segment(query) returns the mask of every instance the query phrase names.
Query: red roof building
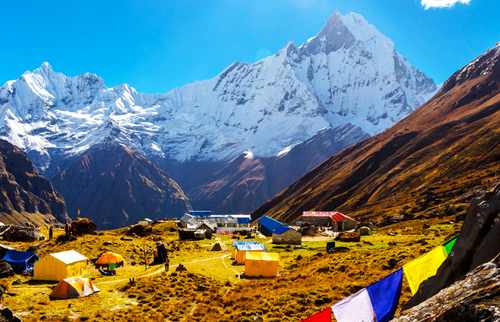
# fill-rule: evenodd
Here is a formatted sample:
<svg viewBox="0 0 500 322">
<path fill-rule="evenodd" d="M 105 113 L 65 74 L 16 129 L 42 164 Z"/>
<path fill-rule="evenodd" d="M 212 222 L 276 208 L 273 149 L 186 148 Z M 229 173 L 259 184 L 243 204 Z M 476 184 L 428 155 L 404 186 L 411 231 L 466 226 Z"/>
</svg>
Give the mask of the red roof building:
<svg viewBox="0 0 500 322">
<path fill-rule="evenodd" d="M 351 230 L 355 229 L 358 222 L 352 218 L 343 214 L 339 212 L 335 212 L 303 211 L 303 219 L 302 221 L 310 224 L 328 226 L 334 226 L 337 231 Z"/>
</svg>

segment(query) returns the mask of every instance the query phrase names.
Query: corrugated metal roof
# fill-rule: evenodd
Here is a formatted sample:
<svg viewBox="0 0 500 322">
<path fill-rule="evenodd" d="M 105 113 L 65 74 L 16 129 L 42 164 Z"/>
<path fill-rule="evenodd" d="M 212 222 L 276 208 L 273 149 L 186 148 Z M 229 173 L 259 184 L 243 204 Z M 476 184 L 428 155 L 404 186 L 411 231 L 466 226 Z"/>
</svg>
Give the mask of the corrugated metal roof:
<svg viewBox="0 0 500 322">
<path fill-rule="evenodd" d="M 267 251 L 267 250 L 263 244 L 240 244 L 242 245 L 237 245 L 235 246 L 238 251 L 258 250 L 262 250 Z"/>
<path fill-rule="evenodd" d="M 209 216 L 211 215 L 211 211 L 191 211 L 190 214 L 192 216 Z"/>
<path fill-rule="evenodd" d="M 344 219 L 349 219 L 355 221 L 354 219 L 339 212 L 320 212 L 308 211 L 304 211 L 303 213 L 303 217 L 329 217 L 335 221 L 338 222 Z"/>
<path fill-rule="evenodd" d="M 290 230 L 292 230 L 297 231 L 292 228 L 287 226 L 282 226 L 278 228 L 273 231 L 273 234 L 276 234 L 280 235 Z"/>
<path fill-rule="evenodd" d="M 57 253 L 50 254 L 50 256 L 52 256 L 66 264 L 69 264 L 85 260 L 88 258 L 79 253 L 73 250 L 68 250 L 70 251 L 66 251 Z"/>
<path fill-rule="evenodd" d="M 247 252 L 245 255 L 245 259 L 248 260 L 255 260 L 274 261 L 279 261 L 280 258 L 279 253 L 271 252 Z"/>
<path fill-rule="evenodd" d="M 242 223 L 240 224 L 246 223 L 250 224 L 251 222 L 250 218 L 236 218 L 238 223 Z"/>
<path fill-rule="evenodd" d="M 237 246 L 235 245 L 251 244 L 259 244 L 259 242 L 257 241 L 233 241 L 232 246 L 235 247 Z"/>
<path fill-rule="evenodd" d="M 273 231 L 279 227 L 284 225 L 283 224 L 267 216 L 261 217 L 263 218 L 258 219 L 258 223 L 265 227 L 271 231 Z"/>
</svg>

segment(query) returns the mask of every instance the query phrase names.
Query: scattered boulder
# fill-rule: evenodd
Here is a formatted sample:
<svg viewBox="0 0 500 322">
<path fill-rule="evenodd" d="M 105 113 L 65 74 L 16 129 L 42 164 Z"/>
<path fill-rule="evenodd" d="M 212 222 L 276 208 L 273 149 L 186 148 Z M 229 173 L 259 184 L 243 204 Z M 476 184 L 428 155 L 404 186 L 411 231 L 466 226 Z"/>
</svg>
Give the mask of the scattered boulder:
<svg viewBox="0 0 500 322">
<path fill-rule="evenodd" d="M 424 223 L 423 226 L 424 229 L 426 229 L 430 228 L 430 225 L 428 223 Z"/>
<path fill-rule="evenodd" d="M 41 238 L 40 230 L 30 227 L 13 226 L 12 228 L 3 235 L 5 240 L 12 242 L 35 242 L 40 240 Z"/>
<path fill-rule="evenodd" d="M 4 322 L 22 322 L 22 320 L 13 313 L 12 310 L 11 310 L 4 305 L 0 304 L 0 321 Z"/>
<path fill-rule="evenodd" d="M 187 269 L 183 264 L 179 264 L 175 271 L 177 272 L 180 271 L 187 271 Z"/>
<path fill-rule="evenodd" d="M 95 223 L 91 221 L 86 218 L 81 218 L 76 220 L 71 223 L 75 230 L 75 235 L 80 236 L 88 234 L 93 234 L 97 227 Z"/>
<path fill-rule="evenodd" d="M 102 244 L 105 246 L 113 245 L 113 242 L 110 241 L 106 241 Z"/>
<path fill-rule="evenodd" d="M 18 279 L 13 281 L 12 284 L 13 285 L 21 285 L 23 284 L 21 279 L 20 278 Z"/>
<path fill-rule="evenodd" d="M 344 242 L 359 242 L 361 237 L 359 233 L 355 232 L 340 232 L 335 238 L 334 240 Z"/>
<path fill-rule="evenodd" d="M 346 252 L 350 251 L 350 248 L 346 247 L 333 247 L 328 250 L 329 255 L 330 254 L 337 253 Z"/>
<path fill-rule="evenodd" d="M 140 237 L 147 237 L 153 234 L 153 228 L 150 226 L 143 226 L 139 224 L 138 224 L 131 226 L 127 232 L 126 233 L 127 236 Z"/>
<path fill-rule="evenodd" d="M 6 245 L 0 244 L 0 258 L 3 258 L 8 251 L 13 250 L 15 249 Z"/>
<path fill-rule="evenodd" d="M 120 240 L 127 241 L 131 241 L 134 239 L 132 238 L 128 238 L 124 236 L 123 235 L 120 239 Z"/>
<path fill-rule="evenodd" d="M 7 263 L 4 259 L 0 260 L 0 277 L 5 277 L 12 276 L 15 274 L 12 268 L 9 263 Z"/>
</svg>

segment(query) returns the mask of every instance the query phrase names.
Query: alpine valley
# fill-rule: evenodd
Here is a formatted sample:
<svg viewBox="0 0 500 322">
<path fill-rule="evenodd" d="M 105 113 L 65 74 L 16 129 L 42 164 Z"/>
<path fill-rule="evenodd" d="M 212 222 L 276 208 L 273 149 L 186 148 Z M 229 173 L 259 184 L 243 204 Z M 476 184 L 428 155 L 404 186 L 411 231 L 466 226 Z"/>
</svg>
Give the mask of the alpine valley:
<svg viewBox="0 0 500 322">
<path fill-rule="evenodd" d="M 358 14 L 342 15 L 336 11 L 317 35 L 298 47 L 292 41 L 274 55 L 252 64 L 235 62 L 213 78 L 176 88 L 164 94 L 142 94 L 126 84 L 107 89 L 101 77 L 88 73 L 71 78 L 54 71 L 47 62 L 32 72 L 25 72 L 19 79 L 10 81 L 0 88 L 0 136 L 24 151 L 42 174 L 50 180 L 66 201 L 69 216 L 75 216 L 78 209 L 104 229 L 127 225 L 149 214 L 151 218 L 175 217 L 192 208 L 211 210 L 218 213 L 249 213 L 331 156 L 357 142 L 382 132 L 404 118 L 434 95 L 438 89 L 434 82 L 408 63 L 395 49 L 394 43 Z M 90 202 L 100 195 L 100 205 Z"/>
</svg>

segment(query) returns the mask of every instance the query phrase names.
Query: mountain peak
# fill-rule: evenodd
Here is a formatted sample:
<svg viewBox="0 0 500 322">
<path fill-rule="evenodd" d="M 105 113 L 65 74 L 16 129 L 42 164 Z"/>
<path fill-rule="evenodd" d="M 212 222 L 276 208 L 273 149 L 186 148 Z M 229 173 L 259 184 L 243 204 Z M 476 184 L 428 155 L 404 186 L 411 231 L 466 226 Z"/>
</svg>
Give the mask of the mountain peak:
<svg viewBox="0 0 500 322">
<path fill-rule="evenodd" d="M 328 55 L 330 52 L 334 52 L 342 48 L 348 49 L 352 47 L 356 41 L 363 41 L 361 42 L 373 41 L 380 38 L 384 42 L 391 41 L 380 33 L 374 26 L 369 24 L 361 15 L 352 12 L 345 16 L 343 16 L 336 10 L 330 17 L 320 32 L 314 37 L 309 39 L 301 47 L 307 48 L 310 53 L 314 54 L 323 51 Z"/>
</svg>

